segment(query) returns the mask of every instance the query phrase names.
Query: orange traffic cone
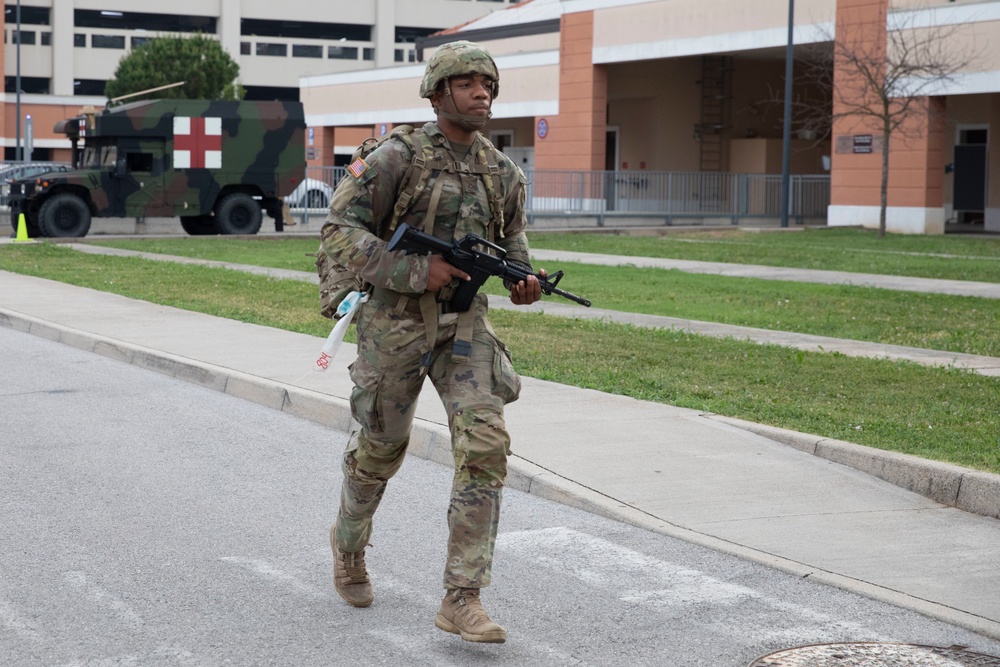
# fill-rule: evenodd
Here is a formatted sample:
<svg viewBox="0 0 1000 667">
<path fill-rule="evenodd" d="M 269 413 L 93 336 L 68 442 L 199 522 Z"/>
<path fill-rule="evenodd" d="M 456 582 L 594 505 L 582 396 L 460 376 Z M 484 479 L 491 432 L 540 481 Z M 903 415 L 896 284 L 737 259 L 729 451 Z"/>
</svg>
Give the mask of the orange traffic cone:
<svg viewBox="0 0 1000 667">
<path fill-rule="evenodd" d="M 24 214 L 20 212 L 16 232 L 15 242 L 27 242 L 31 241 L 28 235 L 26 223 Z"/>
</svg>

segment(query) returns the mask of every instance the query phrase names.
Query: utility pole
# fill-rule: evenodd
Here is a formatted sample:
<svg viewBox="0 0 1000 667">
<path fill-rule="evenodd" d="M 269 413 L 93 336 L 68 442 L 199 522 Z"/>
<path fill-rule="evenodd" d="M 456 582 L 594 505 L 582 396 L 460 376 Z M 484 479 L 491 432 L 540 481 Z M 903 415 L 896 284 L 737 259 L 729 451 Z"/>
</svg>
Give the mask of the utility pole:
<svg viewBox="0 0 1000 667">
<path fill-rule="evenodd" d="M 790 170 L 792 99 L 793 65 L 794 51 L 794 0 L 789 0 L 788 19 L 788 36 L 786 50 L 784 102 L 783 143 L 781 189 L 781 227 L 789 227 Z"/>
</svg>

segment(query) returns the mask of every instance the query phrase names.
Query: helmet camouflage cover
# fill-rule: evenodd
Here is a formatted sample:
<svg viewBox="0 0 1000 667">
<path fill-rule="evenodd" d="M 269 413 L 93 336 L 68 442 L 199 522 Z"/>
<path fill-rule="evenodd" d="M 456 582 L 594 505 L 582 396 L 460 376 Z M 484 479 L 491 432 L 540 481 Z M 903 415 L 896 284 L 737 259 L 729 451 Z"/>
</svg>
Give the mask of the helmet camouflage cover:
<svg viewBox="0 0 1000 667">
<path fill-rule="evenodd" d="M 484 47 L 469 41 L 462 40 L 444 44 L 438 47 L 428 62 L 420 89 L 420 97 L 430 98 L 438 87 L 439 83 L 452 77 L 471 74 L 480 74 L 493 79 L 493 98 L 497 98 L 498 90 L 499 74 L 495 63 L 491 55 Z"/>
</svg>

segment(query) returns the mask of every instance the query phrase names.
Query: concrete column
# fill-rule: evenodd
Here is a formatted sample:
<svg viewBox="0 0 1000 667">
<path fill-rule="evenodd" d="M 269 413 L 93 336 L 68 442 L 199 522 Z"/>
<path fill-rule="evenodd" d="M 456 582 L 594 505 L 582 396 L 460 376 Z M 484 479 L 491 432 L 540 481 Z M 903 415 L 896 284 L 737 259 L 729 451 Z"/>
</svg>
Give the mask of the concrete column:
<svg viewBox="0 0 1000 667">
<path fill-rule="evenodd" d="M 886 222 L 887 231 L 901 233 L 944 233 L 943 184 L 945 115 L 943 98 L 914 99 L 915 110 L 906 126 L 890 137 Z M 877 119 L 846 115 L 833 123 L 834 147 L 831 166 L 831 204 L 828 210 L 828 224 L 832 226 L 861 226 L 878 229 L 881 199 L 882 157 L 881 127 Z M 886 22 L 889 0 L 837 0 L 836 37 L 839 49 L 845 45 L 854 52 L 864 52 L 868 58 L 879 58 L 886 48 Z M 860 97 L 859 75 L 842 58 L 835 58 L 833 111 L 835 115 L 850 111 L 844 98 Z M 871 135 L 874 141 L 870 152 L 856 152 L 856 137 Z"/>
<path fill-rule="evenodd" d="M 378 68 L 395 66 L 394 55 L 396 19 L 396 0 L 376 0 L 375 22 L 373 40 L 375 47 L 375 64 Z"/>
<path fill-rule="evenodd" d="M 605 66 L 593 65 L 593 11 L 562 15 L 561 21 L 560 48 L 559 116 L 546 117 L 547 131 L 545 138 L 535 137 L 535 168 L 562 170 L 603 170 L 605 166 L 605 146 L 607 126 L 607 76 Z M 535 118 L 536 129 L 540 119 Z"/>
<path fill-rule="evenodd" d="M 74 55 L 74 0 L 53 0 L 50 18 L 52 25 L 52 75 L 50 91 L 53 95 L 70 96 L 74 95 L 74 73 L 73 68 L 75 60 Z"/>
<path fill-rule="evenodd" d="M 218 25 L 218 32 L 221 45 L 238 64 L 240 62 L 241 22 L 241 0 L 221 0 Z"/>
</svg>

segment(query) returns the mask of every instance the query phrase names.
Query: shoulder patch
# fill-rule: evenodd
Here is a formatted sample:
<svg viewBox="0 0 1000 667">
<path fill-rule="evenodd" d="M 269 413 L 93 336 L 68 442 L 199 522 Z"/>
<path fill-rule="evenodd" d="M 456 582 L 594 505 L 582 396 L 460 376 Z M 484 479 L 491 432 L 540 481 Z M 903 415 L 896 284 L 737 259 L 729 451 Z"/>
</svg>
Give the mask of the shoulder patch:
<svg viewBox="0 0 1000 667">
<path fill-rule="evenodd" d="M 355 179 L 361 179 L 362 176 L 368 168 L 367 162 L 362 158 L 358 158 L 348 166 L 348 170 Z"/>
</svg>

